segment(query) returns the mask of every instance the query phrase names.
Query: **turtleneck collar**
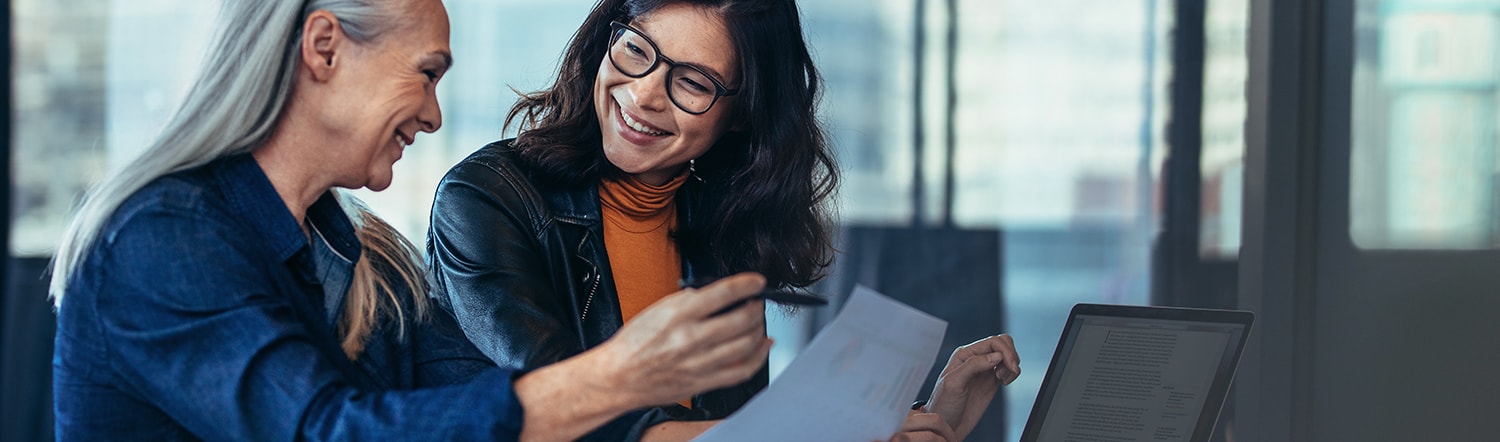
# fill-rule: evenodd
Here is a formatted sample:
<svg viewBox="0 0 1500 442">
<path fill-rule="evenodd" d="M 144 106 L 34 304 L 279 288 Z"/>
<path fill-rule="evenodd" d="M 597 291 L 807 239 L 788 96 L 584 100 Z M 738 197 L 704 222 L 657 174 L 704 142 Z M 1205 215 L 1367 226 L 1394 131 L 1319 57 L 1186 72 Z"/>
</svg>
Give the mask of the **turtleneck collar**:
<svg viewBox="0 0 1500 442">
<path fill-rule="evenodd" d="M 672 204 L 676 192 L 685 182 L 689 175 L 689 171 L 685 169 L 682 173 L 660 186 L 652 185 L 632 176 L 628 175 L 622 178 L 602 180 L 599 188 L 600 200 L 603 205 L 629 217 L 639 220 L 651 219 L 664 213 Z"/>
</svg>

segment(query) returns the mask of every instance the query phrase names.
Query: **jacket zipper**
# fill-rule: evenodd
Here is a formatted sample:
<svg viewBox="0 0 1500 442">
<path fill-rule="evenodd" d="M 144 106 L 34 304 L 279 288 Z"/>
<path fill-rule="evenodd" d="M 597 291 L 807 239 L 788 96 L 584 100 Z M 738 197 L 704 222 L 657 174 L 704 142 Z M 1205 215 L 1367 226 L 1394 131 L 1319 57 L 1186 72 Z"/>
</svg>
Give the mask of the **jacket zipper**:
<svg viewBox="0 0 1500 442">
<path fill-rule="evenodd" d="M 586 318 L 590 308 L 592 300 L 597 290 L 600 279 L 597 274 L 597 266 L 594 271 L 590 272 L 593 276 L 594 281 L 592 285 L 583 310 L 579 320 L 582 321 Z"/>
<path fill-rule="evenodd" d="M 592 269 L 589 273 L 585 275 L 585 281 L 592 276 L 594 280 L 580 316 L 580 321 L 584 321 L 590 309 L 592 301 L 595 295 L 601 278 L 599 274 L 598 266 L 590 262 Z M 578 246 L 578 257 L 589 263 L 589 260 L 582 256 L 583 246 L 588 242 L 588 232 L 586 231 Z"/>
</svg>

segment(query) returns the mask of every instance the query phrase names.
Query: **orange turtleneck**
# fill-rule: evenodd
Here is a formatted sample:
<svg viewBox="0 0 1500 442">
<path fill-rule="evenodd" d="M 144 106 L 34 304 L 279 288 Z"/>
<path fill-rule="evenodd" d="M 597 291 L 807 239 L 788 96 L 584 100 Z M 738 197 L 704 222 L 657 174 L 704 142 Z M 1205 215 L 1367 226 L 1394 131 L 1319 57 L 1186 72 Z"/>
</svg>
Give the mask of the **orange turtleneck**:
<svg viewBox="0 0 1500 442">
<path fill-rule="evenodd" d="M 689 175 L 685 172 L 660 186 L 655 186 L 633 177 L 628 177 L 618 180 L 603 180 L 599 186 L 606 253 L 613 274 L 623 322 L 628 322 L 640 312 L 664 297 L 679 290 L 681 275 L 681 263 L 678 252 L 669 235 L 676 222 L 675 194 Z M 679 404 L 691 408 L 691 397 L 678 400 Z"/>
<path fill-rule="evenodd" d="M 681 264 L 679 254 L 669 235 L 676 222 L 675 193 L 689 176 L 686 172 L 659 186 L 655 186 L 632 177 L 616 180 L 602 180 L 599 189 L 603 218 L 605 248 L 614 279 L 623 321 L 628 322 L 637 314 L 667 295 L 678 291 L 681 277 Z"/>
</svg>

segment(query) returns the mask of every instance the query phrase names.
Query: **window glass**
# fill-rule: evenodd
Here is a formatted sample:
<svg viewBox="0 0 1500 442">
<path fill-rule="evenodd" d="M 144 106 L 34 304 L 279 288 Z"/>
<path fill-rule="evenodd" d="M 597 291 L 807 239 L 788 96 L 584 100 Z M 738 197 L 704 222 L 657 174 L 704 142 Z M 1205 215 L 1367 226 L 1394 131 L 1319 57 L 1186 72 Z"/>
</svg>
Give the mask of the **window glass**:
<svg viewBox="0 0 1500 442">
<path fill-rule="evenodd" d="M 1018 440 L 1069 310 L 1077 302 L 1148 304 L 1150 248 L 1159 224 L 1157 193 L 1161 161 L 1166 152 L 1165 123 L 1170 111 L 1166 89 L 1170 78 L 1172 3 L 1168 1 L 1119 2 L 1083 1 L 959 0 L 959 26 L 956 185 L 954 220 L 964 228 L 998 228 L 1002 234 L 1002 297 L 1006 332 L 1014 334 L 1026 374 L 1005 390 L 1008 440 Z"/>
<path fill-rule="evenodd" d="M 190 41 L 170 44 L 161 52 L 136 49 L 111 42 L 112 35 L 142 43 L 146 38 L 121 31 L 135 22 L 164 22 L 179 11 L 161 2 L 141 2 L 135 7 L 118 10 L 110 0 L 18 0 L 10 2 L 13 14 L 12 119 L 12 197 L 11 256 L 50 257 L 70 215 L 85 190 L 102 177 L 108 167 L 112 143 L 120 139 L 106 130 L 117 117 L 111 106 L 136 109 L 141 125 L 159 126 L 164 117 L 148 118 L 145 114 L 163 114 L 181 91 L 164 85 L 181 84 L 171 78 L 188 78 L 197 63 L 183 63 L 171 55 L 190 51 Z M 155 87 L 142 88 L 128 94 L 110 87 L 111 81 L 124 85 L 137 77 L 113 68 L 109 60 L 135 56 L 164 65 L 146 72 L 163 80 Z M 211 2 L 183 2 L 182 15 L 190 16 L 212 7 Z M 134 17 L 126 21 L 116 15 Z"/>
<path fill-rule="evenodd" d="M 914 40 L 911 1 L 805 0 L 798 2 L 804 14 L 804 27 L 816 64 L 825 82 L 824 100 L 821 108 L 842 172 L 838 206 L 841 220 L 846 223 L 886 224 L 906 222 L 912 215 L 911 198 L 913 157 L 912 140 Z"/>
<path fill-rule="evenodd" d="M 1487 249 L 1500 245 L 1499 165 L 1495 150 L 1496 104 L 1500 102 L 1496 64 L 1500 40 L 1500 1 L 1482 0 L 1415 1 L 1411 0 L 1362 0 L 1357 2 L 1352 117 L 1350 223 L 1351 237 L 1358 246 L 1369 249 Z"/>
<path fill-rule="evenodd" d="M 1237 258 L 1241 239 L 1243 175 L 1244 167 L 1244 131 L 1247 107 L 1245 90 L 1248 73 L 1248 55 L 1246 51 L 1246 38 L 1248 34 L 1248 0 L 1216 0 L 1205 3 L 1205 58 L 1203 80 L 1202 146 L 1200 161 L 1201 184 L 1200 229 L 1200 255 L 1205 258 Z"/>
</svg>

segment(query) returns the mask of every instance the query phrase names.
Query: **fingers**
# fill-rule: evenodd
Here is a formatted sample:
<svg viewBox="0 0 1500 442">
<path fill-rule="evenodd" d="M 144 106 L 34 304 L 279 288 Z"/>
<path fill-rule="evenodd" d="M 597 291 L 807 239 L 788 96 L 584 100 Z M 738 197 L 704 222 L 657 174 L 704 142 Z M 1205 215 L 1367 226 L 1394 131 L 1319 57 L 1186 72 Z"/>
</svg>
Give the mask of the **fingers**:
<svg viewBox="0 0 1500 442">
<path fill-rule="evenodd" d="M 958 381 L 955 386 L 961 388 L 966 388 L 966 383 L 962 380 L 970 379 L 977 375 L 987 375 L 992 372 L 995 372 L 1001 355 L 997 353 L 973 356 L 958 362 L 956 365 L 950 365 L 946 371 L 946 376 Z"/>
<path fill-rule="evenodd" d="M 1014 355 L 1015 353 L 1014 342 L 1010 335 L 1006 334 L 994 335 L 960 347 L 954 351 L 955 358 L 962 356 L 964 357 L 998 352 Z"/>
<path fill-rule="evenodd" d="M 658 324 L 662 328 L 685 327 L 692 330 L 688 335 L 695 341 L 716 341 L 744 333 L 753 328 L 764 334 L 764 302 L 759 300 L 746 301 L 752 296 L 761 292 L 765 284 L 764 276 L 754 273 L 742 273 L 718 281 L 700 289 L 688 289 L 669 295 L 641 312 L 632 323 L 643 322 Z M 733 307 L 721 314 L 712 315 L 709 313 L 724 311 L 724 307 Z M 744 305 L 734 306 L 736 302 Z"/>
<path fill-rule="evenodd" d="M 763 333 L 746 333 L 718 343 L 711 346 L 703 347 L 698 353 L 703 359 L 715 365 L 726 366 L 737 364 L 749 358 L 768 340 Z"/>
<path fill-rule="evenodd" d="M 908 416 L 900 431 L 891 438 L 891 442 L 918 442 L 941 441 L 959 441 L 955 431 L 938 415 L 933 413 L 913 413 Z"/>
<path fill-rule="evenodd" d="M 765 365 L 774 342 L 770 339 L 761 339 L 758 346 L 743 359 L 724 365 L 711 366 L 702 377 L 704 383 L 699 390 L 704 391 L 720 388 L 740 383 L 754 375 Z"/>
<path fill-rule="evenodd" d="M 762 301 L 755 301 L 731 313 L 705 321 L 700 329 L 699 340 L 704 343 L 701 353 L 711 355 L 721 352 L 725 354 L 742 353 L 746 350 L 755 348 L 768 339 L 765 329 L 765 323 L 763 311 L 764 305 Z"/>
<path fill-rule="evenodd" d="M 703 338 L 711 340 L 720 339 L 747 334 L 764 335 L 765 313 L 765 305 L 763 300 L 754 300 L 737 307 L 726 313 L 703 320 L 701 331 Z"/>
<path fill-rule="evenodd" d="M 1008 385 L 1018 378 L 1020 373 L 1018 368 L 1013 368 L 1013 364 L 1008 363 L 1006 358 L 1001 353 L 991 353 L 991 354 L 983 356 L 990 370 L 993 371 L 995 377 L 1004 385 Z"/>
<path fill-rule="evenodd" d="M 736 340 L 748 343 L 751 348 L 765 338 L 765 304 L 763 300 L 752 300 L 732 309 L 726 313 L 715 315 L 702 320 L 694 328 L 691 335 L 699 348 L 694 352 L 705 353 L 719 349 L 737 350 L 737 347 L 725 345 Z"/>
<path fill-rule="evenodd" d="M 707 319 L 697 325 L 692 334 L 692 347 L 682 354 L 682 364 L 698 372 L 716 388 L 741 382 L 757 372 L 766 363 L 773 341 L 766 337 L 764 315 L 764 302 L 757 300 L 735 309 L 729 313 Z"/>
<path fill-rule="evenodd" d="M 690 292 L 692 296 L 685 296 L 682 307 L 685 313 L 695 317 L 708 317 L 711 313 L 719 311 L 733 303 L 759 293 L 765 289 L 766 281 L 761 274 L 750 272 L 745 272 L 721 279 L 700 289 L 686 289 L 668 297 L 676 297 Z"/>
<path fill-rule="evenodd" d="M 976 357 L 983 358 L 996 373 L 998 379 L 1007 385 L 1020 375 L 1019 356 L 1015 349 L 1013 338 L 1007 334 L 995 335 L 958 348 L 950 359 L 950 364 Z"/>
<path fill-rule="evenodd" d="M 643 311 L 596 350 L 608 365 L 619 367 L 621 383 L 634 386 L 645 403 L 664 403 L 686 396 L 739 383 L 754 375 L 765 365 L 772 343 L 765 335 L 764 301 L 757 300 L 746 302 L 724 314 L 710 317 L 711 313 L 759 293 L 765 286 L 764 277 L 750 272 L 727 278 L 701 289 L 690 289 L 671 295 Z"/>
<path fill-rule="evenodd" d="M 712 354 L 691 353 L 672 358 L 657 365 L 645 364 L 634 364 L 622 369 L 630 373 L 626 382 L 619 384 L 623 387 L 634 387 L 645 400 L 640 404 L 667 404 L 681 398 L 741 383 L 753 376 L 766 364 L 773 341 L 763 337 L 756 337 L 755 342 L 747 339 L 736 341 L 727 346 L 734 346 L 737 350 L 712 349 Z"/>
<path fill-rule="evenodd" d="M 1013 338 L 1007 334 L 1002 334 L 992 338 L 991 348 L 997 348 L 998 352 L 1004 355 L 1004 361 L 1006 366 L 1017 376 L 1020 374 L 1019 355 L 1016 351 Z M 990 341 L 990 338 L 985 341 Z"/>
</svg>

